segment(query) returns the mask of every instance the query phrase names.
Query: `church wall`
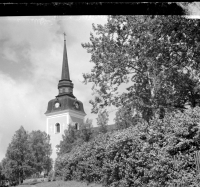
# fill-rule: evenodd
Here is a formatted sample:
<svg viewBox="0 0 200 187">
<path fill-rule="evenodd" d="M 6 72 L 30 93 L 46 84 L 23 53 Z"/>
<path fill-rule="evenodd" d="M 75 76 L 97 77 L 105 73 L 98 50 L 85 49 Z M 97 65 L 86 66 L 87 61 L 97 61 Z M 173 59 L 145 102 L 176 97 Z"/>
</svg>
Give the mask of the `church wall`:
<svg viewBox="0 0 200 187">
<path fill-rule="evenodd" d="M 79 129 L 81 124 L 82 125 L 84 121 L 84 117 L 76 114 L 72 112 L 71 111 L 69 115 L 69 113 L 59 114 L 47 117 L 47 132 L 50 136 L 50 140 L 52 149 L 52 153 L 51 157 L 55 162 L 55 160 L 57 156 L 56 152 L 57 150 L 56 145 L 59 145 L 61 140 L 62 140 L 62 135 L 64 134 L 64 130 L 67 129 L 68 129 L 68 125 L 70 124 L 74 125 L 74 121 L 75 122 L 79 123 L 79 127 L 78 127 Z M 56 124 L 59 123 L 60 125 L 60 131 L 58 134 L 56 131 Z"/>
<path fill-rule="evenodd" d="M 57 156 L 56 151 L 56 145 L 59 145 L 61 140 L 62 140 L 62 135 L 64 134 L 64 130 L 68 128 L 69 121 L 69 117 L 68 114 L 64 114 L 66 115 L 58 115 L 51 117 L 47 119 L 47 131 L 50 136 L 50 140 L 52 147 L 52 157 L 54 161 Z M 60 131 L 58 134 L 56 131 L 56 124 L 59 123 L 60 125 Z"/>
<path fill-rule="evenodd" d="M 76 122 L 80 124 L 80 125 L 83 124 L 84 120 L 73 116 L 70 116 L 70 122 Z"/>
</svg>

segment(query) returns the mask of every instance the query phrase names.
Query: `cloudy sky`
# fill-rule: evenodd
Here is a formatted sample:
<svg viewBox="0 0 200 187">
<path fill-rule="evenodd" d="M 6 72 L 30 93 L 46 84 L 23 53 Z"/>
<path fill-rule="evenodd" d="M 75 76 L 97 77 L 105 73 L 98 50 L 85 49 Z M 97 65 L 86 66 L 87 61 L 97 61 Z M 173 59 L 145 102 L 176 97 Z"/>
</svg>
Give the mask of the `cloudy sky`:
<svg viewBox="0 0 200 187">
<path fill-rule="evenodd" d="M 91 105 L 88 103 L 92 96 L 91 85 L 84 85 L 82 82 L 83 78 L 82 73 L 90 72 L 93 65 L 90 61 L 90 56 L 85 49 L 82 48 L 81 43 L 89 42 L 90 31 L 92 33 L 92 23 L 99 24 L 104 24 L 107 20 L 106 16 L 52 16 L 50 17 L 45 16 L 41 17 L 0 17 L 0 23 L 1 27 L 0 34 L 0 117 L 0 161 L 4 157 L 8 145 L 11 141 L 12 137 L 17 130 L 22 126 L 28 131 L 37 130 L 45 131 L 46 124 L 46 118 L 44 114 L 46 111 L 48 101 L 54 98 L 58 93 L 57 86 L 61 76 L 62 61 L 63 55 L 63 32 L 67 33 L 67 50 L 70 73 L 70 77 L 74 85 L 74 95 L 84 103 L 84 107 L 88 118 L 93 119 L 93 125 L 96 125 L 96 119 L 97 115 L 91 114 Z M 113 123 L 115 112 L 111 112 L 109 123 Z"/>
<path fill-rule="evenodd" d="M 0 17 L 0 101 L 0 161 L 4 158 L 8 145 L 11 141 L 12 137 L 17 130 L 22 126 L 28 131 L 37 130 L 45 131 L 46 123 L 46 118 L 44 114 L 46 111 L 48 101 L 54 98 L 58 93 L 57 86 L 59 79 L 60 81 L 63 53 L 63 32 L 67 33 L 67 50 L 70 73 L 70 77 L 74 85 L 74 95 L 84 103 L 84 107 L 87 114 L 86 118 L 93 119 L 93 124 L 95 127 L 97 115 L 91 113 L 91 106 L 88 101 L 92 98 L 91 84 L 85 86 L 82 82 L 83 78 L 82 73 L 90 72 L 93 65 L 90 61 L 90 55 L 82 48 L 81 43 L 89 42 L 89 36 L 92 31 L 92 23 L 99 24 L 105 24 L 107 19 L 106 16 L 49 16 L 36 17 L 38 16 L 24 17 Z M 182 4 L 179 5 L 186 9 L 189 15 L 193 15 L 199 18 L 200 12 L 200 3 L 193 3 L 186 7 Z M 113 119 L 116 111 L 110 108 L 110 117 L 109 124 L 113 123 Z"/>
</svg>

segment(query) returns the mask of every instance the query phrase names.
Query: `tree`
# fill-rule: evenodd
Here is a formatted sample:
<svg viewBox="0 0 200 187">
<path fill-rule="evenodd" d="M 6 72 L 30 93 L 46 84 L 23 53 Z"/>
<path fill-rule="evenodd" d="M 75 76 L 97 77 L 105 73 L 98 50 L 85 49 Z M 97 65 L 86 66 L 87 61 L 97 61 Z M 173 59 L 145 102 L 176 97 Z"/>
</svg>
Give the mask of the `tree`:
<svg viewBox="0 0 200 187">
<path fill-rule="evenodd" d="M 80 138 L 81 142 L 89 142 L 93 137 L 93 132 L 92 128 L 93 128 L 92 124 L 92 120 L 88 118 L 87 118 L 84 124 L 82 124 L 80 131 Z"/>
<path fill-rule="evenodd" d="M 95 63 L 91 73 L 83 74 L 85 84 L 92 81 L 95 98 L 89 102 L 93 105 L 92 112 L 97 114 L 100 108 L 112 105 L 117 107 L 130 105 L 137 110 L 147 122 L 158 112 L 163 114 L 168 110 L 172 110 L 176 109 L 183 110 L 186 103 L 193 107 L 198 105 L 200 97 L 199 82 L 199 69 L 200 44 L 199 46 L 200 37 L 197 33 L 200 24 L 200 20 L 189 19 L 179 16 L 109 16 L 106 25 L 93 25 L 93 32 L 90 36 L 90 43 L 82 44 L 83 48 L 87 48 L 87 52 L 91 54 L 91 62 Z M 126 83 L 126 92 L 120 93 L 118 88 Z"/>
<path fill-rule="evenodd" d="M 50 157 L 50 156 L 52 152 L 50 141 L 50 136 L 45 133 L 47 132 L 42 132 L 39 130 L 35 131 L 32 131 L 29 135 L 29 143 L 31 151 L 32 157 L 34 158 L 33 167 L 35 168 L 35 172 L 41 173 L 41 172 L 45 170 L 48 173 L 52 168 L 52 161 Z"/>
<path fill-rule="evenodd" d="M 32 160 L 33 158 L 30 151 L 31 151 L 28 142 L 28 134 L 22 126 L 21 126 L 19 130 L 17 130 L 12 139 L 12 140 L 7 149 L 6 156 L 6 157 L 3 161 L 3 166 L 6 177 L 13 181 L 19 180 L 18 181 L 18 183 L 21 184 L 25 178 L 25 177 L 31 173 L 32 169 L 31 164 L 32 166 Z"/>
<path fill-rule="evenodd" d="M 99 131 L 103 133 L 106 133 L 107 131 L 107 127 L 109 118 L 109 114 L 108 114 L 107 110 L 103 110 L 99 111 L 97 119 L 97 124 L 99 127 Z"/>
<path fill-rule="evenodd" d="M 77 145 L 81 145 L 83 142 L 87 142 L 91 140 L 93 137 L 92 124 L 92 120 L 87 118 L 85 123 L 81 124 L 79 130 L 76 130 L 70 123 L 68 130 L 66 130 L 64 131 L 64 135 L 62 135 L 62 139 L 57 147 L 59 151 L 58 150 L 58 155 L 62 155 L 71 151 L 73 147 Z"/>
<path fill-rule="evenodd" d="M 112 133 L 108 133 L 97 136 L 91 141 L 75 147 L 73 149 L 70 153 L 64 155 L 57 160 L 57 165 L 56 172 L 64 176 L 68 180 L 72 179 L 76 180 L 102 183 L 106 186 L 136 186 L 141 187 L 180 186 L 176 183 L 184 183 L 181 186 L 194 187 L 200 186 L 200 176 L 195 172 L 196 168 L 194 156 L 195 152 L 200 150 L 200 130 L 199 126 L 200 120 L 200 107 L 194 107 L 196 108 L 184 110 L 184 112 L 176 111 L 169 113 L 167 113 L 163 119 L 155 118 L 148 123 L 144 120 L 142 120 L 137 124 L 126 129 L 116 131 Z"/>
<path fill-rule="evenodd" d="M 116 127 L 117 125 L 117 129 L 122 129 L 130 127 L 132 125 L 136 125 L 138 121 L 139 116 L 138 115 L 135 111 L 131 110 L 133 109 L 131 108 L 126 105 L 125 107 L 120 107 L 116 113 L 115 116 L 114 120 L 115 122 Z"/>
<path fill-rule="evenodd" d="M 19 130 L 17 130 L 12 139 L 12 140 L 7 149 L 6 156 L 3 160 L 2 163 L 2 172 L 7 179 L 9 179 L 10 183 L 15 184 L 21 184 L 25 178 L 30 176 L 34 173 L 37 172 L 42 173 L 40 172 L 46 170 L 47 172 L 51 170 L 52 164 L 52 162 L 50 158 L 51 152 L 50 138 L 45 132 L 37 131 L 32 131 L 30 134 L 21 126 Z"/>
<path fill-rule="evenodd" d="M 0 186 L 4 186 L 5 184 L 5 179 L 6 179 L 4 174 L 3 171 L 2 161 L 0 164 Z"/>
<path fill-rule="evenodd" d="M 6 179 L 8 179 L 9 183 L 12 185 L 14 185 L 19 184 L 18 177 L 18 172 L 16 171 L 17 167 L 17 166 L 16 162 L 7 158 L 4 158 L 2 161 L 2 172 Z"/>
<path fill-rule="evenodd" d="M 75 145 L 78 138 L 78 131 L 76 130 L 75 129 L 71 124 L 69 124 L 69 128 L 65 130 L 63 135 L 62 136 L 62 140 L 61 140 L 59 145 L 57 145 L 58 150 L 59 150 L 57 154 L 60 155 L 65 154 L 63 153 L 68 153 L 73 149 L 71 148 Z"/>
</svg>

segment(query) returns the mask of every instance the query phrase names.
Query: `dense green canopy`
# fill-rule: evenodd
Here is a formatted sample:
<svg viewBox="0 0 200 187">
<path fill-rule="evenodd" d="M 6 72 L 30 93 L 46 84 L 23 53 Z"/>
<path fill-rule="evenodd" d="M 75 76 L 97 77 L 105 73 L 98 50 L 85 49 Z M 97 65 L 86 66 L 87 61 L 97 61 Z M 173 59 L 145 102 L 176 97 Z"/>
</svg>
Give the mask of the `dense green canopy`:
<svg viewBox="0 0 200 187">
<path fill-rule="evenodd" d="M 199 78 L 200 44 L 200 37 L 199 32 L 200 20 L 194 19 L 189 19 L 179 16 L 109 16 L 106 25 L 93 25 L 93 32 L 90 36 L 90 42 L 81 45 L 91 54 L 91 62 L 95 65 L 90 73 L 83 74 L 86 83 L 93 82 L 93 90 L 95 94 L 95 98 L 89 102 L 93 105 L 92 112 L 97 113 L 100 107 L 111 105 L 135 108 L 148 122 L 151 117 L 155 115 L 156 111 L 177 108 L 182 110 L 186 104 L 194 107 L 198 105 L 200 96 L 199 87 Z M 120 92 L 119 86 L 125 87 L 127 91 Z"/>
<path fill-rule="evenodd" d="M 185 186 L 190 187 L 199 186 L 200 182 L 200 175 L 197 176 L 195 158 L 195 152 L 200 150 L 200 131 L 199 127 L 200 119 L 200 107 L 196 107 L 193 109 L 188 109 L 183 112 L 178 111 L 169 113 L 162 119 L 156 118 L 148 123 L 144 120 L 139 122 L 135 125 L 123 130 L 98 135 L 91 141 L 76 146 L 68 153 L 58 157 L 56 161 L 56 167 L 55 167 L 57 175 L 63 176 L 65 180 L 78 180 L 92 182 L 100 182 L 106 186 L 127 187 L 131 186 L 146 187 L 156 187 L 160 186 L 167 187 L 182 183 Z"/>
<path fill-rule="evenodd" d="M 7 149 L 6 156 L 2 161 L 1 166 L 2 164 L 2 173 L 11 183 L 15 184 L 19 183 L 19 184 L 23 182 L 23 180 L 32 175 L 37 173 L 39 174 L 43 171 L 49 172 L 51 170 L 52 166 L 52 162 L 50 157 L 51 153 L 50 137 L 44 132 L 38 131 L 32 131 L 30 134 L 21 126 L 19 130 L 17 130 L 12 139 L 12 140 Z"/>
</svg>

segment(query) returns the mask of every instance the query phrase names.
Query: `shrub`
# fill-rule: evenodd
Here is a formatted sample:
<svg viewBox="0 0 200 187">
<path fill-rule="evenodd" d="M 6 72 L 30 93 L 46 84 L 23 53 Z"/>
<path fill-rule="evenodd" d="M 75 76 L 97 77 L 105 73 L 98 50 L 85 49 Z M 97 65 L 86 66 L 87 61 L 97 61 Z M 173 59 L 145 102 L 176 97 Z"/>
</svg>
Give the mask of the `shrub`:
<svg viewBox="0 0 200 187">
<path fill-rule="evenodd" d="M 186 110 L 184 113 L 176 112 L 166 115 L 164 119 L 155 119 L 150 122 L 151 123 L 141 122 L 134 126 L 127 129 L 116 131 L 112 133 L 100 134 L 90 142 L 74 147 L 71 152 L 57 158 L 55 169 L 57 174 L 62 175 L 64 180 L 78 180 L 90 182 L 98 182 L 110 186 L 124 186 L 139 186 L 153 187 L 160 186 L 172 186 L 172 184 L 181 182 L 187 186 L 198 186 L 199 180 L 195 173 L 194 151 L 200 150 L 200 133 L 198 125 L 200 121 L 200 109 L 198 108 Z"/>
<path fill-rule="evenodd" d="M 48 180 L 49 183 L 52 179 L 54 171 L 52 169 L 48 174 L 47 180 Z"/>
<path fill-rule="evenodd" d="M 56 181 L 55 172 L 53 172 L 52 177 L 52 181 Z"/>
<path fill-rule="evenodd" d="M 33 185 L 39 182 L 38 181 L 37 179 L 33 179 L 30 184 L 31 185 Z"/>
</svg>

